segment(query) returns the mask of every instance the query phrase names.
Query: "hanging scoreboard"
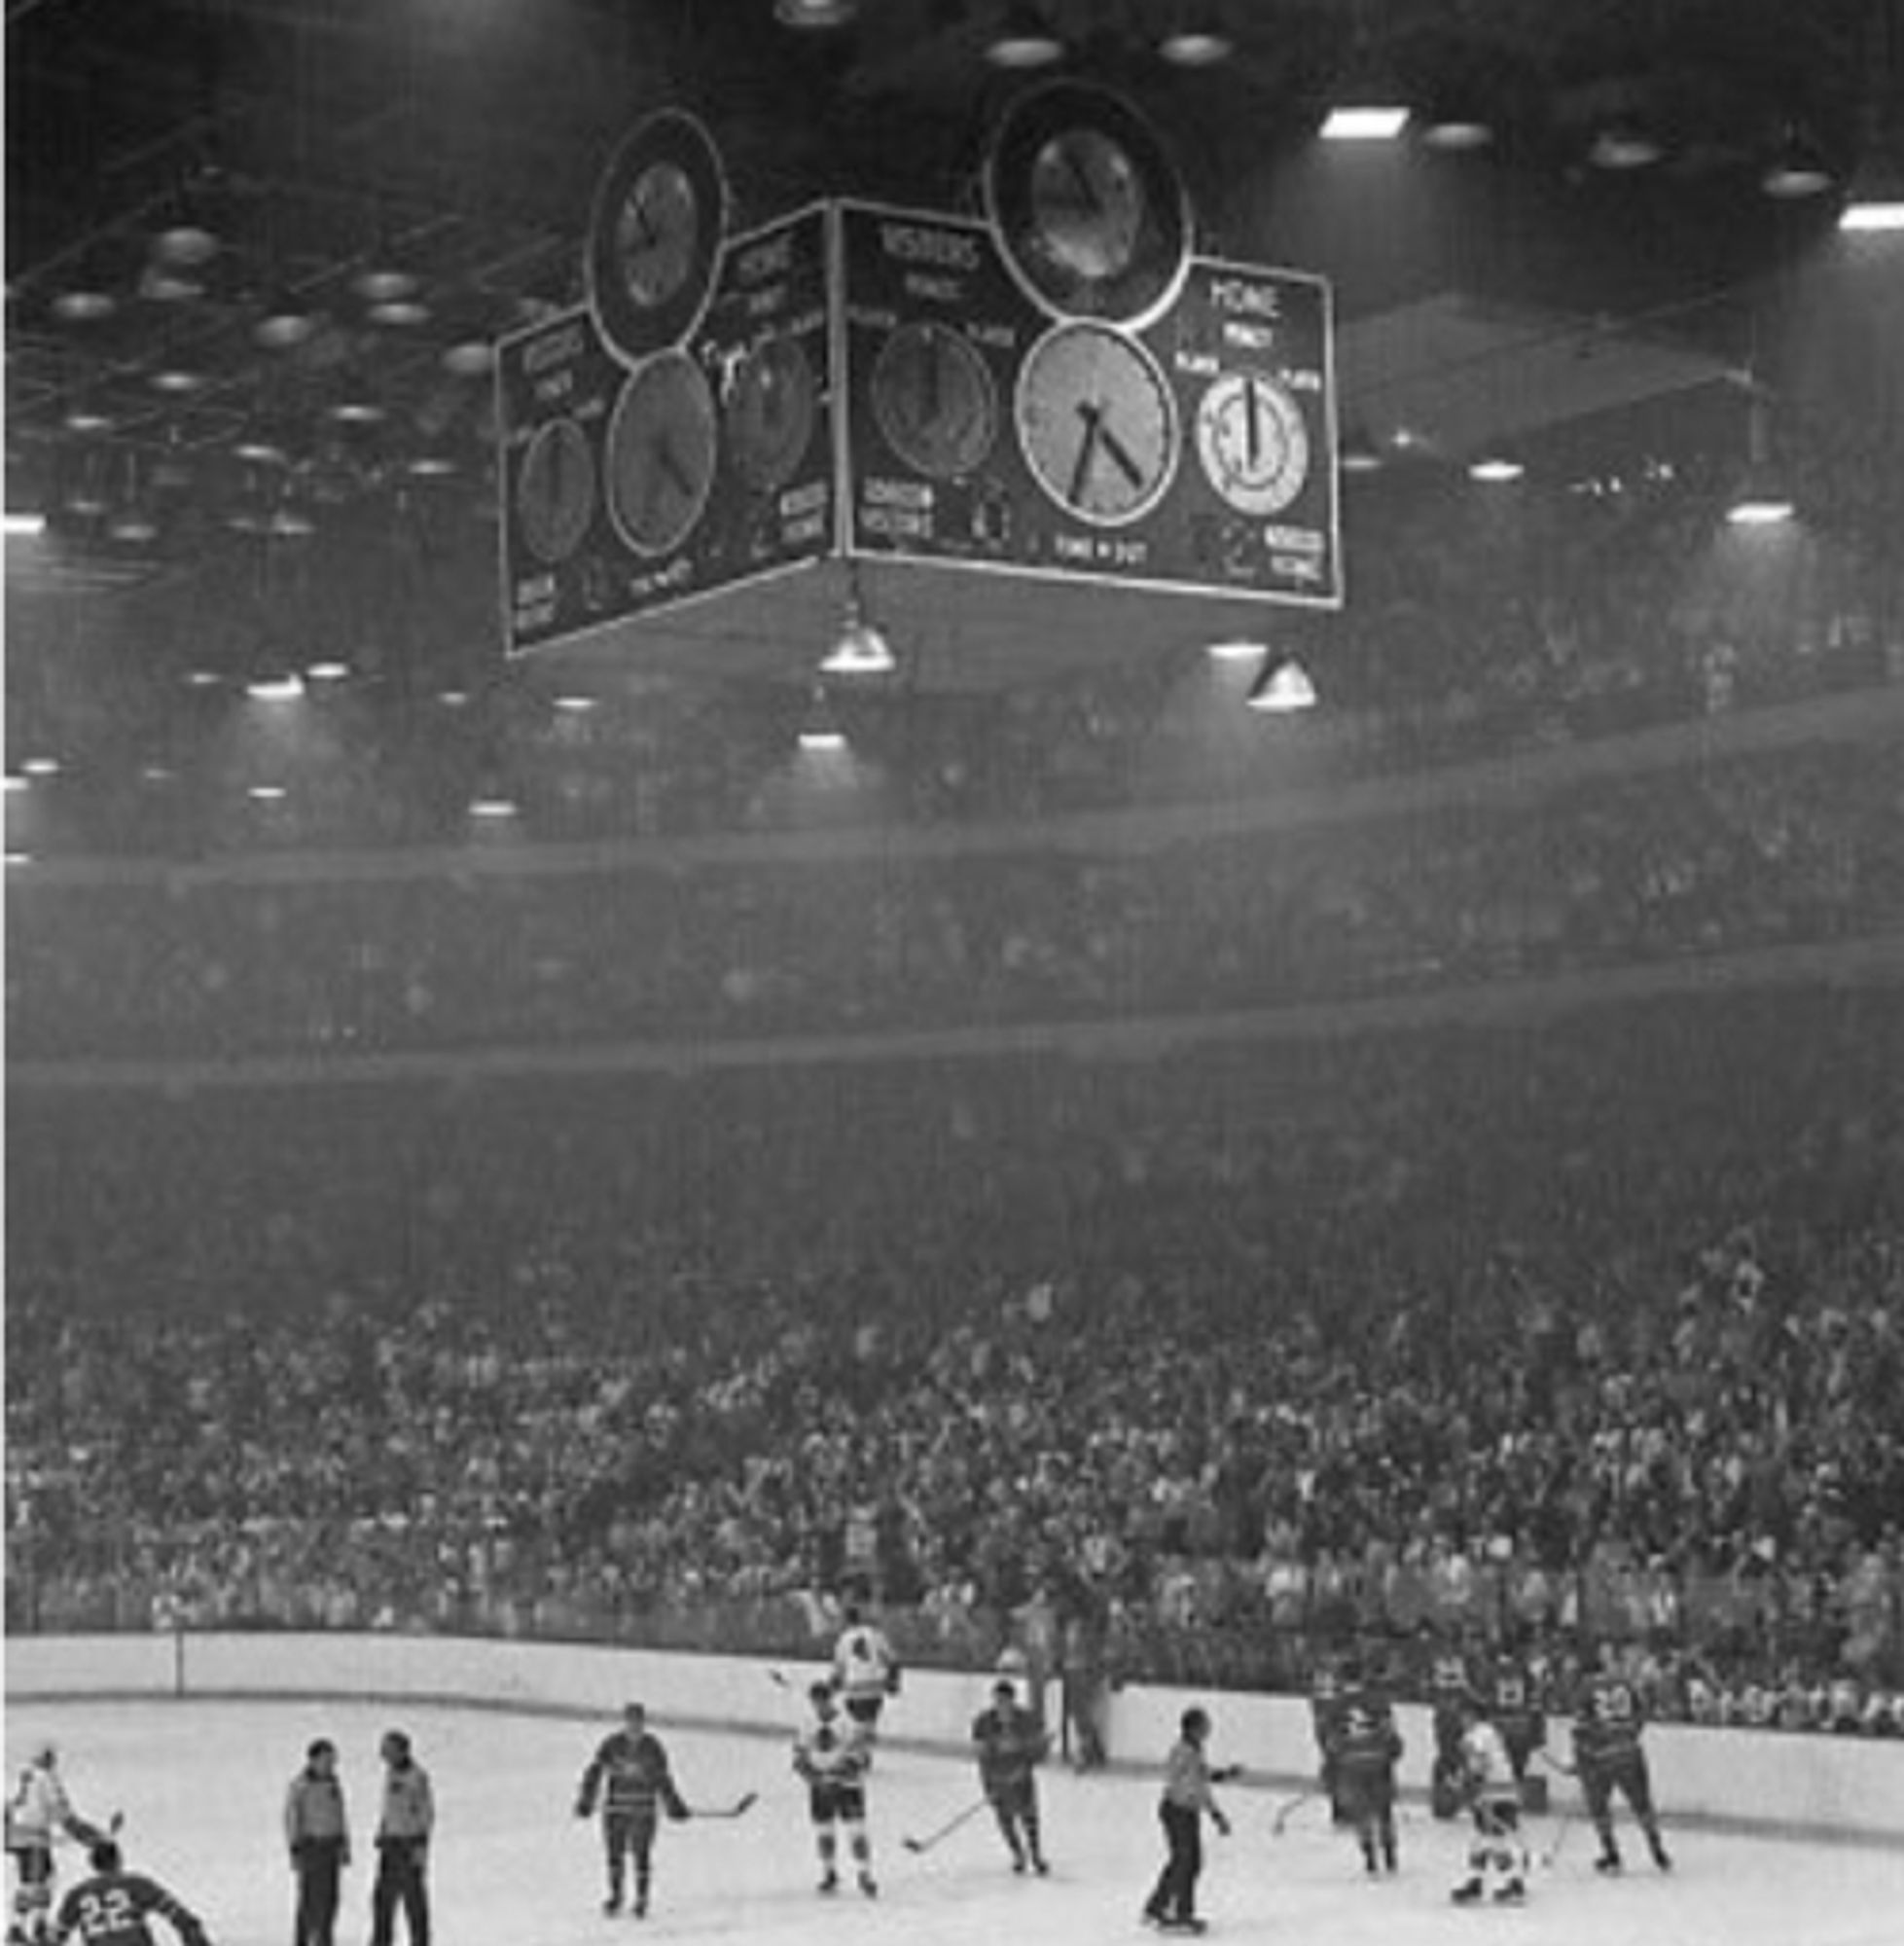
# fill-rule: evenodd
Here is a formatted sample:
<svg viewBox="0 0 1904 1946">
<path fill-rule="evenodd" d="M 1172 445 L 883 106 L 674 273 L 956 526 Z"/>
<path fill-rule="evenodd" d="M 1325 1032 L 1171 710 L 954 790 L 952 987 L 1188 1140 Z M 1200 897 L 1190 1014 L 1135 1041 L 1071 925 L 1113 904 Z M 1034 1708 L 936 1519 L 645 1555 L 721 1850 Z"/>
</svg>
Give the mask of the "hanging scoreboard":
<svg viewBox="0 0 1904 1946">
<path fill-rule="evenodd" d="M 647 232 L 624 213 L 621 222 L 647 246 L 625 274 L 624 287 L 655 294 L 646 309 L 629 297 L 574 310 L 500 343 L 497 362 L 505 619 L 510 649 L 523 651 L 803 564 L 831 551 L 834 535 L 831 367 L 827 301 L 827 211 L 818 205 L 725 243 L 699 306 L 682 305 L 698 240 L 683 212 L 695 201 L 684 172 L 657 163 Z M 656 339 L 651 323 L 674 306 L 679 338 Z"/>
<path fill-rule="evenodd" d="M 1329 287 L 1319 276 L 1198 256 L 1188 199 L 1161 141 L 1121 96 L 1066 80 L 1032 89 L 1009 107 L 986 162 L 984 219 L 836 200 L 729 238 L 726 181 L 712 140 L 691 116 L 653 115 L 621 147 L 597 190 L 586 258 L 589 305 L 502 342 L 496 359 L 506 621 L 511 651 L 526 651 L 834 556 L 1332 608 L 1344 599 Z"/>
<path fill-rule="evenodd" d="M 1164 312 L 1138 329 L 1094 314 L 1056 317 L 1034 304 L 983 223 L 852 202 L 842 206 L 848 467 L 843 492 L 849 553 L 1327 606 L 1342 599 L 1328 286 L 1299 273 L 1190 259 Z"/>
</svg>

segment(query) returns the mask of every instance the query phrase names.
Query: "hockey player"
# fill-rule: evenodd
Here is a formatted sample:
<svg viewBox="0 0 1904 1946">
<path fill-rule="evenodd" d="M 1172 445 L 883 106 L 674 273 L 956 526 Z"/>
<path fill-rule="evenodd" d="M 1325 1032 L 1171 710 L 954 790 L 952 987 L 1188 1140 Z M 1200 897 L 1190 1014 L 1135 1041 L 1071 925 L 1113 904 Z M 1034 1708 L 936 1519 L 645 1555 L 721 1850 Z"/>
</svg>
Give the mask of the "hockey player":
<svg viewBox="0 0 1904 1946">
<path fill-rule="evenodd" d="M 1435 1655 L 1430 1677 L 1432 1723 L 1435 1750 L 1431 1769 L 1430 1803 L 1433 1817 L 1445 1820 L 1455 1819 L 1461 1811 L 1462 1741 L 1467 1724 L 1466 1705 L 1473 1693 L 1466 1659 L 1452 1646 Z"/>
<path fill-rule="evenodd" d="M 373 1887 L 372 1946 L 390 1946 L 397 1910 L 403 1910 L 411 1946 L 429 1946 L 432 1926 L 426 1866 L 436 1820 L 430 1775 L 414 1757 L 409 1735 L 394 1728 L 383 1735 L 378 1749 L 385 1771 L 376 1841 L 378 1865 Z"/>
<path fill-rule="evenodd" d="M 1452 1891 L 1455 1903 L 1474 1903 L 1490 1892 L 1495 1903 L 1521 1903 L 1527 1895 L 1527 1856 L 1519 1838 L 1520 1797 L 1509 1755 L 1499 1731 L 1485 1715 L 1478 1701 L 1470 1698 L 1465 1711 L 1466 1725 L 1461 1744 L 1463 1790 L 1473 1821 L 1466 1875 Z"/>
<path fill-rule="evenodd" d="M 1529 1777 L 1529 1766 L 1534 1751 L 1546 1746 L 1546 1723 L 1538 1690 L 1525 1662 L 1513 1654 L 1503 1654 L 1495 1663 L 1490 1682 L 1490 1714 L 1504 1744 L 1524 1806 L 1532 1813 L 1546 1809 L 1545 1777 Z"/>
<path fill-rule="evenodd" d="M 867 1763 L 864 1733 L 848 1718 L 843 1718 L 832 1684 L 823 1680 L 812 1683 L 808 1693 L 814 1715 L 796 1740 L 793 1766 L 808 1785 L 810 1817 L 822 1870 L 818 1891 L 829 1894 L 838 1891 L 837 1831 L 844 1824 L 862 1892 L 871 1897 L 877 1894 L 866 1823 L 865 1778 Z"/>
<path fill-rule="evenodd" d="M 1012 1857 L 1014 1871 L 1023 1874 L 1028 1866 L 1042 1877 L 1050 1870 L 1042 1850 L 1035 1768 L 1049 1752 L 1049 1736 L 1035 1712 L 1018 1702 L 1013 1681 L 1002 1676 L 993 1683 L 991 1705 L 974 1719 L 971 1736 L 977 1750 L 981 1784 Z"/>
<path fill-rule="evenodd" d="M 574 1812 L 582 1820 L 593 1816 L 599 1801 L 607 1878 L 604 1914 L 620 1912 L 626 1890 L 626 1862 L 631 1854 L 634 1861 L 634 1918 L 647 1916 L 652 1879 L 652 1853 L 661 1810 L 672 1820 L 684 1820 L 692 1815 L 675 1786 L 665 1746 L 646 1726 L 645 1706 L 631 1702 L 625 1706 L 622 1727 L 602 1740 L 583 1774 Z"/>
<path fill-rule="evenodd" d="M 62 1833 L 90 1847 L 109 1842 L 111 1835 L 75 1813 L 58 1771 L 56 1747 L 45 1740 L 34 1746 L 6 1807 L 5 1844 L 15 1862 L 16 1886 L 9 1942 L 44 1942 L 49 1936 L 54 1879 L 54 1845 Z"/>
<path fill-rule="evenodd" d="M 866 1733 L 869 1758 L 885 1700 L 899 1691 L 902 1676 L 898 1660 L 883 1630 L 867 1619 L 858 1603 L 847 1603 L 844 1612 L 844 1625 L 835 1644 L 833 1662 L 835 1686 L 844 1700 L 845 1712 Z"/>
<path fill-rule="evenodd" d="M 1587 1809 L 1601 1844 L 1596 1868 L 1603 1873 L 1618 1873 L 1624 1865 L 1612 1825 L 1612 1799 L 1616 1789 L 1623 1795 L 1644 1832 L 1653 1860 L 1660 1870 L 1670 1870 L 1672 1862 L 1664 1845 L 1651 1794 L 1650 1778 L 1642 1744 L 1644 1710 L 1635 1689 L 1603 1656 L 1586 1680 L 1573 1724 L 1573 1753 Z"/>
<path fill-rule="evenodd" d="M 1204 1753 L 1212 1726 L 1208 1713 L 1200 1707 L 1191 1707 L 1180 1717 L 1180 1737 L 1169 1751 L 1159 1813 L 1168 1848 L 1167 1861 L 1142 1911 L 1144 1921 L 1169 1932 L 1203 1933 L 1207 1928 L 1195 1911 L 1196 1889 L 1203 1865 L 1201 1820 L 1205 1813 L 1226 1836 L 1231 1828 L 1227 1817 L 1212 1796 L 1211 1784 L 1239 1776 L 1239 1766 L 1211 1767 Z"/>
<path fill-rule="evenodd" d="M 1369 1874 L 1398 1869 L 1398 1855 L 1395 1817 L 1396 1766 L 1404 1750 L 1386 1697 L 1372 1688 L 1356 1691 L 1347 1701 L 1332 1753 L 1338 1792 L 1358 1843 Z"/>
<path fill-rule="evenodd" d="M 349 1841 L 343 1793 L 337 1775 L 335 1744 L 320 1738 L 308 1746 L 305 1764 L 288 1787 L 284 1812 L 285 1836 L 299 1891 L 294 1920 L 294 1946 L 333 1946 L 341 1872 L 349 1861 Z"/>
<path fill-rule="evenodd" d="M 185 1946 L 209 1946 L 201 1922 L 166 1890 L 145 1875 L 125 1871 L 119 1847 L 110 1837 L 92 1845 L 89 1857 L 92 1875 L 73 1887 L 62 1900 L 53 1933 L 54 1942 L 64 1942 L 77 1932 L 87 1946 L 155 1946 L 147 1919 L 154 1913 L 166 1920 Z"/>
</svg>

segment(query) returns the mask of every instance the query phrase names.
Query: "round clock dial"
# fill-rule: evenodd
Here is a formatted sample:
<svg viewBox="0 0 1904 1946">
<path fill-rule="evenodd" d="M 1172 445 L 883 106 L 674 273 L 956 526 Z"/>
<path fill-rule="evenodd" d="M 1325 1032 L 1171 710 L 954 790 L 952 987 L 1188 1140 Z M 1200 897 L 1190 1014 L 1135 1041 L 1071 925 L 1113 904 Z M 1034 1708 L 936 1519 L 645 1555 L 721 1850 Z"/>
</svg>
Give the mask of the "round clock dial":
<svg viewBox="0 0 1904 1946">
<path fill-rule="evenodd" d="M 714 402 L 705 375 L 687 353 L 671 349 L 641 364 L 627 380 L 611 414 L 605 447 L 609 513 L 624 540 L 638 553 L 651 557 L 670 553 L 688 537 L 705 508 L 714 471 L 717 446 Z"/>
<path fill-rule="evenodd" d="M 629 364 L 691 336 L 708 302 L 727 219 L 727 186 L 718 152 L 703 125 L 682 111 L 666 110 L 645 119 L 622 143 L 596 187 L 585 251 L 589 303 L 603 339 Z"/>
<path fill-rule="evenodd" d="M 1016 400 L 1017 431 L 1028 467 L 1042 488 L 1064 512 L 1093 524 L 1117 525 L 1138 519 L 1160 501 L 1173 478 L 1180 445 L 1175 401 L 1163 370 L 1143 343 L 1118 329 L 1087 320 L 1056 325 L 1029 349 L 1022 369 Z"/>
<path fill-rule="evenodd" d="M 542 425 L 530 440 L 515 486 L 520 534 L 530 553 L 547 565 L 566 559 L 580 543 L 593 516 L 597 489 L 595 466 L 587 436 L 574 419 L 560 418 Z"/>
<path fill-rule="evenodd" d="M 1176 299 L 1188 270 L 1192 242 L 1189 202 L 1182 183 L 1157 132 L 1123 97 L 1084 83 L 1060 81 L 1023 94 L 1008 111 L 987 160 L 984 182 L 987 209 L 1007 267 L 1029 299 L 1055 317 L 1097 317 L 1137 327 L 1155 318 Z"/>
<path fill-rule="evenodd" d="M 1229 504 L 1248 516 L 1271 516 L 1288 506 L 1301 492 L 1310 473 L 1311 444 L 1299 405 L 1281 384 L 1264 375 L 1231 372 L 1214 378 L 1200 400 L 1194 427 L 1197 450 L 1209 485 Z"/>
<path fill-rule="evenodd" d="M 812 365 L 799 341 L 785 337 L 767 339 L 737 366 L 726 409 L 729 447 L 736 468 L 749 486 L 762 492 L 775 492 L 791 479 L 809 449 L 815 421 L 816 388 Z"/>
<path fill-rule="evenodd" d="M 953 478 L 973 474 L 990 453 L 999 421 L 996 389 L 983 354 L 962 333 L 933 321 L 903 324 L 881 347 L 870 381 L 876 420 L 892 451 L 920 473 L 935 478 Z"/>
<path fill-rule="evenodd" d="M 1146 189 L 1131 158 L 1117 142 L 1095 126 L 1062 129 L 1044 143 L 1031 160 L 1030 203 L 1033 233 L 1054 266 L 1086 282 L 1101 283 L 1126 271 L 1135 255 L 1144 223 Z"/>
</svg>

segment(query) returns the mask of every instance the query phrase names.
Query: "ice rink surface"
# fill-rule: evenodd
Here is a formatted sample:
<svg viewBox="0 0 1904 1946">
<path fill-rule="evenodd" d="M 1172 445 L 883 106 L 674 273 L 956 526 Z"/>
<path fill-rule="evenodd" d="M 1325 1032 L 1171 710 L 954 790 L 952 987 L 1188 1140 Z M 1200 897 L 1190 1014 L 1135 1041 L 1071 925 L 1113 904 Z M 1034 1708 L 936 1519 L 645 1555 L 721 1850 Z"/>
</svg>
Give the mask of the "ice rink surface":
<svg viewBox="0 0 1904 1946">
<path fill-rule="evenodd" d="M 597 1739 L 616 1725 L 445 1707 L 202 1701 L 9 1705 L 5 1735 L 10 1773 L 35 1734 L 54 1737 L 76 1808 L 94 1819 L 123 1810 L 127 1863 L 160 1877 L 204 1919 L 215 1946 L 289 1946 L 292 1889 L 279 1824 L 284 1792 L 313 1736 L 337 1741 L 358 1859 L 346 1878 L 340 1946 L 366 1939 L 381 1730 L 406 1727 L 435 1784 L 440 1826 L 431 1868 L 437 1946 L 596 1946 L 629 1938 L 732 1940 L 753 1946 L 994 1946 L 1006 1940 L 1083 1946 L 1152 1938 L 1136 1918 L 1160 1859 L 1153 1782 L 1133 1775 L 1076 1777 L 1055 1764 L 1042 1775 L 1051 1879 L 1015 1878 L 989 1819 L 974 1819 L 924 1857 L 903 1848 L 975 1800 L 971 1766 L 886 1747 L 871 1779 L 871 1821 L 880 1894 L 819 1896 L 804 1794 L 787 1761 L 797 1715 L 789 1696 L 786 1738 L 712 1734 L 670 1727 L 665 1696 L 645 1697 L 689 1802 L 718 1808 L 754 1789 L 761 1800 L 744 1819 L 664 1826 L 657 1849 L 654 1912 L 645 1921 L 604 1917 L 596 1827 L 572 1817 L 577 1782 Z M 1557 1834 L 1553 1818 L 1533 1822 L 1531 1900 L 1521 1910 L 1453 1908 L 1448 1899 L 1463 1837 L 1411 1805 L 1403 1818 L 1401 1873 L 1374 1882 L 1313 1804 L 1273 1832 L 1279 1792 L 1233 1785 L 1224 1794 L 1236 1830 L 1227 1841 L 1209 1832 L 1201 1904 L 1215 1939 L 1326 1946 L 1419 1946 L 1515 1939 L 1532 1946 L 1899 1946 L 1904 1940 L 1904 1832 L 1895 1848 L 1824 1846 L 1671 1830 L 1678 1870 L 1656 1875 L 1634 1833 L 1624 1879 L 1596 1877 L 1591 1831 L 1572 1824 L 1551 1868 L 1538 1861 Z M 62 1887 L 84 1866 L 77 1849 L 61 1848 Z M 1218 1697 L 1217 1760 L 1248 1760 L 1223 1744 Z M 889 1725 L 903 1734 L 903 1698 Z"/>
</svg>

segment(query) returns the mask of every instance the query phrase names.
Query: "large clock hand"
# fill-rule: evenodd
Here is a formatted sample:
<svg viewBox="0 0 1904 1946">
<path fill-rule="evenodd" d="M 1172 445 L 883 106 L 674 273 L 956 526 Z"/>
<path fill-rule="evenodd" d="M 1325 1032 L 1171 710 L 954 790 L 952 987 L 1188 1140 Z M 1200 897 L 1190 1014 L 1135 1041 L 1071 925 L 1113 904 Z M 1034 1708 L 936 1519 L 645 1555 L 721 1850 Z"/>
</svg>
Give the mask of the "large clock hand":
<svg viewBox="0 0 1904 1946">
<path fill-rule="evenodd" d="M 1254 380 L 1246 379 L 1244 389 L 1247 412 L 1246 420 L 1246 450 L 1248 465 L 1253 473 L 1259 463 L 1261 444 L 1261 408 L 1258 390 Z"/>
<path fill-rule="evenodd" d="M 659 443 L 657 450 L 657 470 L 666 475 L 683 500 L 692 499 L 694 490 L 692 483 L 677 457 L 672 442 L 665 438 Z"/>
<path fill-rule="evenodd" d="M 1101 212 L 1101 202 L 1074 148 L 1067 146 L 1061 150 L 1067 172 L 1077 190 L 1079 205 L 1088 217 L 1095 217 Z"/>
<path fill-rule="evenodd" d="M 1100 408 L 1089 401 L 1078 401 L 1075 409 L 1086 429 L 1078 450 L 1066 494 L 1067 502 L 1074 507 L 1080 503 L 1088 481 L 1091 461 L 1102 430 L 1102 413 Z"/>
<path fill-rule="evenodd" d="M 1127 479 L 1133 489 L 1141 491 L 1146 483 L 1142 470 L 1127 449 L 1100 417 L 1096 428 L 1104 450 Z"/>
</svg>

